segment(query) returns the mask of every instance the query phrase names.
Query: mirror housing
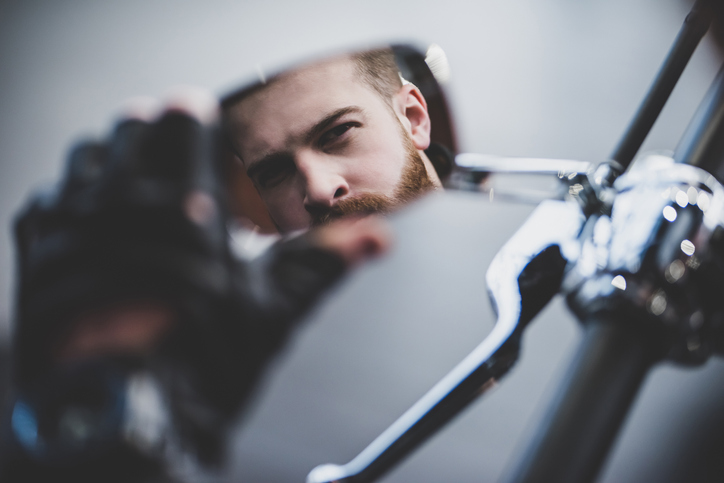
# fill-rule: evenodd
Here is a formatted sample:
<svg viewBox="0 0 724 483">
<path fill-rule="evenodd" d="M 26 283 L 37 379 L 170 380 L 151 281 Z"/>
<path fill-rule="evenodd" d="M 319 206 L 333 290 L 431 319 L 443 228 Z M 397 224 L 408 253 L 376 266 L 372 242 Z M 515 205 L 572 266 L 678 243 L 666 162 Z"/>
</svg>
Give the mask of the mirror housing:
<svg viewBox="0 0 724 483">
<path fill-rule="evenodd" d="M 441 82 L 446 80 L 449 72 L 445 55 L 439 47 L 431 46 L 427 55 L 417 48 L 410 45 L 401 44 L 382 47 L 391 49 L 401 78 L 417 87 L 427 103 L 427 110 L 431 121 L 430 146 L 424 151 L 443 183 L 452 171 L 455 155 L 458 151 L 457 141 L 448 103 L 443 89 L 436 77 L 435 70 Z M 224 157 L 223 172 L 228 184 L 231 212 L 242 225 L 262 233 L 275 233 L 277 229 L 271 219 L 264 203 L 229 142 Z M 222 97 L 221 102 L 224 122 L 228 125 L 228 109 L 281 76 L 331 60 L 344 55 L 337 55 L 299 64 L 279 71 L 254 83 L 239 88 Z M 373 51 L 378 49 L 369 49 L 345 55 L 352 55 Z"/>
</svg>

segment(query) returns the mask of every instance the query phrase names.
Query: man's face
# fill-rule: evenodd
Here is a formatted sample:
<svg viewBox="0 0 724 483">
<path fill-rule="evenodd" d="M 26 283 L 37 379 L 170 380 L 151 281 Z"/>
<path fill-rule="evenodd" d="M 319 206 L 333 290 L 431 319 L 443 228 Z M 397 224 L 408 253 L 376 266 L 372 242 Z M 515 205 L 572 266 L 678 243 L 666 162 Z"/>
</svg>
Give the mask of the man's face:
<svg viewBox="0 0 724 483">
<path fill-rule="evenodd" d="M 227 110 L 234 146 L 248 174 L 265 203 L 272 219 L 282 233 L 305 228 L 348 213 L 386 211 L 440 184 L 429 161 L 422 152 L 429 144 L 429 120 L 423 99 L 412 86 L 406 86 L 389 102 L 358 78 L 351 58 L 315 65 L 286 75 Z"/>
</svg>

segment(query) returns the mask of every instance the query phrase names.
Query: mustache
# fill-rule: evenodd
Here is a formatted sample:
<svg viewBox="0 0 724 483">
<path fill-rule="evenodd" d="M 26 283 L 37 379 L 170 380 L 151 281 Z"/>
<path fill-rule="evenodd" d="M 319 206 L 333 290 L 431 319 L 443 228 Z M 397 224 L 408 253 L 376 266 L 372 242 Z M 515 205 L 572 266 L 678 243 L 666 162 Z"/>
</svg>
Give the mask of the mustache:
<svg viewBox="0 0 724 483">
<path fill-rule="evenodd" d="M 400 124 L 407 153 L 407 159 L 399 182 L 392 196 L 373 193 L 362 194 L 351 198 L 343 198 L 330 208 L 315 207 L 311 214 L 311 226 L 323 225 L 340 218 L 352 215 L 363 216 L 375 213 L 387 214 L 402 205 L 409 203 L 425 193 L 435 189 L 434 185 L 427 173 L 423 159 L 415 148 L 410 137 Z"/>
<path fill-rule="evenodd" d="M 368 215 L 374 213 L 386 213 L 390 212 L 394 204 L 393 200 L 387 196 L 374 194 L 367 194 L 351 198 L 346 198 L 339 201 L 333 206 L 325 211 L 312 214 L 312 226 L 318 226 L 323 225 L 340 218 L 352 215 Z"/>
</svg>

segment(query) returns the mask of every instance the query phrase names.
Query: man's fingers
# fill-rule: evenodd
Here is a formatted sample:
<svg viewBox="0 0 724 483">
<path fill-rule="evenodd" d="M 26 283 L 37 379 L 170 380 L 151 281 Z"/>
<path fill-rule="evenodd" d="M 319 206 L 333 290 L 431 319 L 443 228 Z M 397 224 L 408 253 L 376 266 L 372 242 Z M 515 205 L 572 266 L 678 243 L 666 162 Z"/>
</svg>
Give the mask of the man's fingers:
<svg viewBox="0 0 724 483">
<path fill-rule="evenodd" d="M 137 120 L 149 123 L 157 119 L 162 111 L 162 107 L 161 103 L 158 99 L 148 96 L 137 96 L 127 99 L 122 105 L 118 117 L 120 122 L 128 120 Z"/>
<path fill-rule="evenodd" d="M 201 88 L 190 86 L 178 86 L 171 89 L 164 100 L 164 109 L 168 112 L 181 112 L 197 119 L 203 124 L 209 124 L 215 122 L 219 117 L 219 104 L 217 98 L 210 92 Z"/>
<path fill-rule="evenodd" d="M 190 86 L 178 86 L 169 90 L 162 100 L 146 96 L 139 96 L 130 98 L 124 102 L 119 111 L 119 124 L 129 120 L 151 123 L 171 112 L 181 113 L 189 116 L 204 124 L 214 123 L 219 118 L 219 106 L 218 101 L 214 95 L 206 89 Z"/>
</svg>

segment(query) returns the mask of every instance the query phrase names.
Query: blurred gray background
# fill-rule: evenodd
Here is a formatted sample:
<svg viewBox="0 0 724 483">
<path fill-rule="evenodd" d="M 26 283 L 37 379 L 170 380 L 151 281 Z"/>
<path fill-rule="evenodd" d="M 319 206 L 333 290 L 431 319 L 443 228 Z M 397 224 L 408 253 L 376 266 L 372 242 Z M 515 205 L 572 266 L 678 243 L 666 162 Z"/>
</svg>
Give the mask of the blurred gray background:
<svg viewBox="0 0 724 483">
<path fill-rule="evenodd" d="M 686 15 L 688 3 L 680 0 L 520 0 L 438 1 L 372 0 L 353 2 L 324 0 L 238 1 L 127 0 L 122 2 L 27 0 L 0 0 L 0 338 L 6 341 L 12 324 L 13 266 L 11 220 L 32 188 L 57 179 L 66 150 L 75 139 L 106 134 L 122 100 L 135 95 L 161 96 L 171 85 L 198 84 L 222 95 L 261 69 L 268 70 L 326 51 L 408 40 L 422 47 L 435 42 L 447 52 L 453 76 L 447 87 L 463 150 L 495 154 L 603 160 L 610 153 L 641 100 Z M 238 482 L 300 482 L 315 464 L 350 460 L 482 340 L 494 324 L 485 292 L 484 273 L 495 252 L 524 220 L 532 207 L 494 202 L 470 194 L 452 193 L 426 200 L 393 218 L 398 240 L 392 255 L 363 269 L 349 279 L 306 320 L 287 350 L 275 363 L 234 438 L 230 470 Z M 383 480 L 389 482 L 496 481 L 534 430 L 579 337 L 579 328 L 560 300 L 549 306 L 528 331 L 519 363 L 494 393 L 485 396 Z M 600 481 L 610 482 L 645 481 L 697 481 L 697 475 L 679 473 L 673 462 L 721 451 L 724 363 L 715 359 L 694 370 L 662 365 L 650 375 Z M 672 150 L 720 64 L 712 45 L 705 38 L 644 148 Z"/>
</svg>

